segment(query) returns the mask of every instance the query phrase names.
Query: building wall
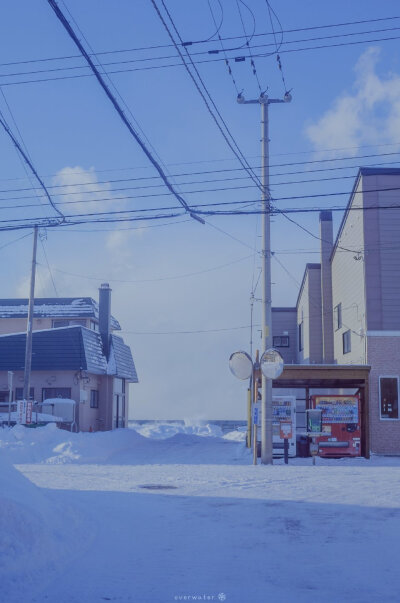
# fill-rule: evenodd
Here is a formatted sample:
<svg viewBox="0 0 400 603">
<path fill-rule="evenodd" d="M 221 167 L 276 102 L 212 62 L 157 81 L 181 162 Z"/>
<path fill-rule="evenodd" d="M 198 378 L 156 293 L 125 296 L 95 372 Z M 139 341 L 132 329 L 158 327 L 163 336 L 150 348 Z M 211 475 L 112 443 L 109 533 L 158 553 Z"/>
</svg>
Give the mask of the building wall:
<svg viewBox="0 0 400 603">
<path fill-rule="evenodd" d="M 22 333 L 26 332 L 27 326 L 27 318 L 0 318 L 0 334 L 18 333 Z M 67 320 L 77 320 L 77 318 L 69 318 L 62 316 L 64 317 L 41 318 L 33 318 L 33 330 L 44 330 L 52 328 L 52 322 L 54 319 Z M 82 324 L 82 326 L 90 327 L 90 319 L 78 319 L 79 320 L 85 320 L 86 324 Z"/>
<path fill-rule="evenodd" d="M 366 209 L 364 221 L 365 241 L 365 258 L 366 274 L 368 330 L 400 330 L 400 247 L 398 243 L 400 230 L 400 213 L 398 209 L 390 209 L 390 205 L 399 205 L 400 197 L 400 190 L 382 190 L 382 189 L 400 189 L 400 175 L 363 175 L 364 204 Z"/>
<path fill-rule="evenodd" d="M 380 376 L 400 377 L 400 332 L 396 335 L 368 336 L 368 362 L 371 366 L 370 379 L 370 432 L 371 452 L 379 454 L 400 454 L 400 420 L 392 419 L 380 419 L 379 379 Z"/>
<path fill-rule="evenodd" d="M 328 211 L 321 211 L 320 217 L 321 259 L 320 257 L 321 269 L 321 300 L 322 322 L 323 356 L 323 362 L 331 365 L 334 361 L 333 326 L 332 299 L 332 268 L 330 260 L 333 248 L 333 233 L 332 212 Z"/>
<path fill-rule="evenodd" d="M 297 305 L 297 320 L 298 330 L 300 324 L 303 323 L 303 348 L 301 351 L 299 341 L 297 361 L 299 364 L 322 363 L 322 328 L 321 297 L 321 273 L 320 266 L 316 264 L 308 264 L 306 270 L 301 291 Z"/>
<path fill-rule="evenodd" d="M 366 328 L 364 258 L 364 219 L 362 210 L 349 211 L 343 224 L 332 259 L 332 288 L 334 331 L 334 351 L 335 363 L 342 364 L 366 364 L 366 356 L 365 349 L 366 343 L 364 335 Z M 350 330 L 351 352 L 343 353 L 343 334 Z M 363 207 L 360 182 L 351 207 Z M 338 328 L 335 308 L 341 303 L 342 315 L 342 326 Z"/>
<path fill-rule="evenodd" d="M 297 351 L 298 347 L 297 336 L 297 313 L 296 308 L 272 308 L 272 327 L 273 345 L 281 354 L 286 365 L 296 363 L 297 359 Z M 286 335 L 289 339 L 289 347 L 280 347 L 274 343 L 274 337 L 280 337 Z"/>
<path fill-rule="evenodd" d="M 86 374 L 82 380 L 77 371 L 53 371 L 49 372 L 33 371 L 31 375 L 30 386 L 34 388 L 34 400 L 42 403 L 42 388 L 71 388 L 71 399 L 76 400 L 76 420 L 80 431 L 95 431 L 112 429 L 113 376 Z M 15 371 L 13 377 L 13 397 L 15 401 L 15 389 L 23 386 L 24 375 L 22 371 Z M 99 391 L 99 409 L 90 407 L 90 393 L 91 389 Z M 8 379 L 7 372 L 0 371 L 0 391 L 8 391 Z M 126 413 L 126 422 L 127 426 L 127 410 Z"/>
</svg>

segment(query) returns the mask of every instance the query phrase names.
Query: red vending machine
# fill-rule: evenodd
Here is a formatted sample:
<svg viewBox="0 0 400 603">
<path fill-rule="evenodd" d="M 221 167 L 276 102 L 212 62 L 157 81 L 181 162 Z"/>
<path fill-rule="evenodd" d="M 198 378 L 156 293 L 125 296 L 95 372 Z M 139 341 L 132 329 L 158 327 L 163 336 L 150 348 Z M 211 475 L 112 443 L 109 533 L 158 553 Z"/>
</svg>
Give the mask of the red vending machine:
<svg viewBox="0 0 400 603">
<path fill-rule="evenodd" d="M 311 397 L 312 408 L 318 409 L 322 410 L 322 430 L 323 434 L 316 439 L 319 445 L 319 457 L 353 457 L 361 455 L 361 430 L 360 401 L 357 395 L 346 396 L 332 395 L 323 396 L 317 395 Z"/>
</svg>

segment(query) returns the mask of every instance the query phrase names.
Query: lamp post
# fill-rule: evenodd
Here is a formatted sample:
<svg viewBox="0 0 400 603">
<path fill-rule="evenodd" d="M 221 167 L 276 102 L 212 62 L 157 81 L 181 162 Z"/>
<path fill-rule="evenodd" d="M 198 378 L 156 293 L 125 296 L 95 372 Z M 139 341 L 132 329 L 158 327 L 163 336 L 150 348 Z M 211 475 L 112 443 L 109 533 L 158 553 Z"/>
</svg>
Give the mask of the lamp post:
<svg viewBox="0 0 400 603">
<path fill-rule="evenodd" d="M 269 431 L 267 439 L 263 438 L 263 431 L 262 429 L 261 455 L 263 452 L 263 447 L 267 446 L 271 451 L 271 460 L 270 464 L 272 464 L 273 439 L 272 424 L 272 380 L 278 378 L 282 373 L 284 366 L 284 362 L 280 353 L 272 348 L 268 348 L 262 355 L 259 363 L 263 379 L 267 382 L 271 391 L 271 428 Z M 231 354 L 229 361 L 229 367 L 233 375 L 240 380 L 246 380 L 252 378 L 252 383 L 254 386 L 254 365 L 252 360 L 248 353 L 240 350 Z M 257 457 L 256 453 L 257 441 L 253 439 L 253 449 L 255 465 Z M 262 403 L 261 414 L 262 426 L 265 421 L 265 407 Z M 256 422 L 253 418 L 254 429 L 256 429 Z M 248 422 L 248 431 L 252 432 Z"/>
</svg>

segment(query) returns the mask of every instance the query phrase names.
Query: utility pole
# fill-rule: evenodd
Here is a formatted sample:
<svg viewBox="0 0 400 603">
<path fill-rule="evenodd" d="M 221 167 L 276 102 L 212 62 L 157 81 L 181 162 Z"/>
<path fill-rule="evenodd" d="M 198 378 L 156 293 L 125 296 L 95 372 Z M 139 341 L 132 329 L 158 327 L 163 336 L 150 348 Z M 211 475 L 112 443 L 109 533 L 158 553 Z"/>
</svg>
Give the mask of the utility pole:
<svg viewBox="0 0 400 603">
<path fill-rule="evenodd" d="M 32 356 L 32 335 L 33 325 L 34 303 L 35 284 L 36 272 L 36 259 L 37 249 L 38 227 L 34 226 L 34 233 L 32 263 L 31 271 L 30 292 L 28 309 L 27 328 L 26 340 L 25 359 L 24 384 L 23 391 L 23 400 L 29 400 L 30 390 L 30 380 Z"/>
<path fill-rule="evenodd" d="M 271 296 L 271 250 L 270 227 L 270 213 L 269 164 L 268 105 L 273 104 L 290 102 L 292 98 L 289 92 L 286 92 L 283 99 L 271 99 L 263 92 L 258 99 L 246 100 L 242 94 L 238 95 L 237 100 L 238 104 L 261 104 L 261 146 L 262 160 L 261 164 L 262 170 L 262 287 L 262 352 L 272 347 Z M 272 393 L 272 380 L 262 375 L 261 427 L 261 464 L 273 464 Z"/>
</svg>

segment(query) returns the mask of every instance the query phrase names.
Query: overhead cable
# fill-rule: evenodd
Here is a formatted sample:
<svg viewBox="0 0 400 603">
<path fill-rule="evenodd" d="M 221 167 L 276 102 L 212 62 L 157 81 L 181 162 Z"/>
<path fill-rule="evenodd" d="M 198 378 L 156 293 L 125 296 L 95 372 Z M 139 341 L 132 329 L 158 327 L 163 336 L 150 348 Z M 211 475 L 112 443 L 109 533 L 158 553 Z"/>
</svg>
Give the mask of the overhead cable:
<svg viewBox="0 0 400 603">
<path fill-rule="evenodd" d="M 161 178 L 168 189 L 176 198 L 189 215 L 198 221 L 203 222 L 191 210 L 187 203 L 175 189 L 169 181 L 162 168 L 158 162 L 149 151 L 137 132 L 122 110 L 117 100 L 105 82 L 102 76 L 76 35 L 70 24 L 60 9 L 55 0 L 48 0 L 49 4 L 54 11 L 57 17 L 81 53 L 88 63 L 93 73 L 117 112 L 123 122 L 149 160 L 153 165 Z"/>
</svg>

